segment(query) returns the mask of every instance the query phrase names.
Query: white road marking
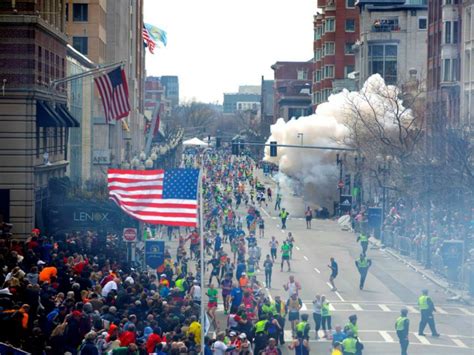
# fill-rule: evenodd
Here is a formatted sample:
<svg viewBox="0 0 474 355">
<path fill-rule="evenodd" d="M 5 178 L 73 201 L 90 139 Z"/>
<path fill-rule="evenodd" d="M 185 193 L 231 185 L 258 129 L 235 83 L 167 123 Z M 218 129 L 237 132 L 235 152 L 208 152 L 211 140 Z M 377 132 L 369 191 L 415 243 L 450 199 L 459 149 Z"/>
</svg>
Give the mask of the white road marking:
<svg viewBox="0 0 474 355">
<path fill-rule="evenodd" d="M 440 314 L 447 314 L 449 313 L 440 307 L 436 307 L 436 312 Z"/>
<path fill-rule="evenodd" d="M 361 306 L 358 304 L 353 303 L 352 306 L 356 311 L 361 311 L 363 310 Z"/>
<path fill-rule="evenodd" d="M 306 261 L 310 260 L 305 256 L 303 256 Z"/>
<path fill-rule="evenodd" d="M 459 307 L 457 308 L 460 310 L 462 310 L 460 311 L 467 315 L 474 315 L 474 313 L 471 312 L 465 308 Z"/>
<path fill-rule="evenodd" d="M 404 307 L 408 309 L 410 313 L 421 313 L 413 306 L 405 306 L 407 307 Z"/>
<path fill-rule="evenodd" d="M 329 304 L 329 310 L 331 311 L 335 311 L 335 309 L 333 305 L 331 304 Z"/>
<path fill-rule="evenodd" d="M 301 249 L 297 246 L 295 246 L 296 250 L 300 250 Z"/>
<path fill-rule="evenodd" d="M 264 209 L 262 209 L 263 212 L 269 217 L 270 217 L 270 214 Z"/>
<path fill-rule="evenodd" d="M 344 301 L 344 299 L 343 298 L 338 291 L 335 291 L 335 293 L 339 298 L 343 303 Z"/>
<path fill-rule="evenodd" d="M 468 346 L 463 342 L 459 339 L 457 338 L 451 338 L 452 341 L 458 346 L 462 348 L 468 348 Z"/>
<path fill-rule="evenodd" d="M 314 269 L 316 272 L 320 274 L 321 273 L 320 270 L 315 267 Z"/>
<path fill-rule="evenodd" d="M 391 312 L 391 310 L 388 306 L 383 304 L 379 304 L 378 306 L 385 312 Z"/>
<path fill-rule="evenodd" d="M 421 343 L 425 345 L 429 345 L 431 344 L 426 337 L 418 335 L 418 333 L 414 332 L 413 334 L 420 342 Z"/>
<path fill-rule="evenodd" d="M 390 334 L 386 331 L 379 331 L 379 334 L 383 337 L 385 341 L 390 343 L 394 342 L 394 340 Z"/>
<path fill-rule="evenodd" d="M 286 232 L 282 229 L 281 232 L 284 233 Z"/>
<path fill-rule="evenodd" d="M 307 311 L 308 309 L 305 303 L 302 303 L 302 307 L 301 307 L 300 311 Z"/>
</svg>

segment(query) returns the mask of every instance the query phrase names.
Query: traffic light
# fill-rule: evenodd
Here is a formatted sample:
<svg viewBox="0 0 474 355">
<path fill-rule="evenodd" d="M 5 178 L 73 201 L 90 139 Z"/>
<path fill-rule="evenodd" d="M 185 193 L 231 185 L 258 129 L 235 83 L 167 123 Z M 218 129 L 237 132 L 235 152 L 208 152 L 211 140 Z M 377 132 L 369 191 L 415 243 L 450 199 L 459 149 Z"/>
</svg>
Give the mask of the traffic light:
<svg viewBox="0 0 474 355">
<path fill-rule="evenodd" d="M 239 142 L 233 141 L 232 142 L 232 155 L 239 155 Z"/>
<path fill-rule="evenodd" d="M 270 156 L 272 157 L 276 157 L 277 155 L 277 142 L 275 141 L 271 141 L 270 144 Z"/>
<path fill-rule="evenodd" d="M 220 148 L 221 144 L 221 139 L 220 137 L 216 137 L 216 142 L 215 146 L 216 148 Z"/>
<path fill-rule="evenodd" d="M 351 174 L 346 174 L 345 177 L 345 186 L 348 187 L 349 190 L 351 186 Z"/>
</svg>

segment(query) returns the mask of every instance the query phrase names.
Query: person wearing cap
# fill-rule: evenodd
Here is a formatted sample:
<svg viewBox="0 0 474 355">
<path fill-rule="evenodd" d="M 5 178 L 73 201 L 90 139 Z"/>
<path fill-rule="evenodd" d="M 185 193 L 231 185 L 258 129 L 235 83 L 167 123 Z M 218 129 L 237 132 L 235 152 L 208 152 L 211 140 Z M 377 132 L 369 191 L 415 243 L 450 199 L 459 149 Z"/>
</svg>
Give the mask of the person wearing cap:
<svg viewBox="0 0 474 355">
<path fill-rule="evenodd" d="M 423 288 L 422 294 L 418 299 L 418 304 L 420 311 L 421 315 L 421 319 L 419 324 L 419 328 L 418 335 L 424 336 L 424 330 L 427 323 L 429 326 L 433 337 L 438 337 L 441 335 L 437 332 L 433 314 L 436 310 L 433 302 L 431 298 L 428 294 L 428 290 Z"/>
<path fill-rule="evenodd" d="M 247 276 L 246 272 L 242 272 L 241 276 L 239 280 L 239 286 L 243 289 L 247 287 L 249 282 L 249 278 Z"/>
<path fill-rule="evenodd" d="M 282 354 L 281 350 L 277 347 L 277 342 L 275 338 L 271 338 L 268 340 L 268 344 L 261 354 L 266 355 L 280 355 Z"/>
<path fill-rule="evenodd" d="M 238 335 L 240 342 L 240 353 L 243 354 L 252 354 L 251 345 L 251 344 L 247 337 L 246 333 L 242 333 Z"/>
<path fill-rule="evenodd" d="M 225 336 L 225 332 L 222 331 L 217 334 L 216 339 L 217 339 L 212 346 L 213 353 L 216 355 L 224 355 L 229 351 L 233 350 L 235 347 L 231 345 L 232 346 L 227 346 L 224 341 Z"/>
<path fill-rule="evenodd" d="M 400 317 L 398 317 L 395 323 L 395 330 L 396 330 L 400 345 L 401 349 L 401 355 L 407 355 L 407 351 L 409 344 L 409 320 L 407 317 L 408 311 L 406 308 L 402 308 L 400 312 Z"/>
</svg>

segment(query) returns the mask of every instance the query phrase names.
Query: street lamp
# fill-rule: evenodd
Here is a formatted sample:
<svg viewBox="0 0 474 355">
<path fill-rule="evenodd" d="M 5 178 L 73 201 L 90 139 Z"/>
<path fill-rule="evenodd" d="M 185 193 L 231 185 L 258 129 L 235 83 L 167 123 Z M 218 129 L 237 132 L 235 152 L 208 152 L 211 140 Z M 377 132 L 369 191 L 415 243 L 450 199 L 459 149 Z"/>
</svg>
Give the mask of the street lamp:
<svg viewBox="0 0 474 355">
<path fill-rule="evenodd" d="M 339 192 L 339 201 L 338 205 L 339 215 L 341 215 L 341 209 L 340 202 L 341 204 L 342 191 L 344 187 L 344 183 L 342 179 L 343 173 L 343 164 L 346 157 L 346 154 L 344 153 L 342 158 L 340 158 L 340 154 L 338 152 L 336 155 L 336 163 L 338 167 L 339 165 L 339 180 L 338 184 Z"/>
<path fill-rule="evenodd" d="M 301 138 L 301 146 L 303 146 L 303 138 L 304 134 L 302 133 L 298 133 L 297 136 L 299 138 Z"/>
<path fill-rule="evenodd" d="M 382 186 L 383 193 L 382 202 L 382 226 L 383 226 L 385 218 L 387 207 L 387 203 L 389 199 L 387 192 L 387 177 L 390 173 L 391 165 L 393 158 L 390 154 L 384 157 L 380 155 L 376 155 L 376 159 L 378 162 L 378 173 L 383 175 Z"/>
<path fill-rule="evenodd" d="M 354 181 L 355 195 L 357 206 L 360 209 L 362 205 L 363 199 L 363 191 L 362 172 L 362 168 L 364 164 L 365 160 L 365 156 L 359 152 L 355 153 L 354 154 L 354 160 L 356 172 L 355 174 Z"/>
</svg>

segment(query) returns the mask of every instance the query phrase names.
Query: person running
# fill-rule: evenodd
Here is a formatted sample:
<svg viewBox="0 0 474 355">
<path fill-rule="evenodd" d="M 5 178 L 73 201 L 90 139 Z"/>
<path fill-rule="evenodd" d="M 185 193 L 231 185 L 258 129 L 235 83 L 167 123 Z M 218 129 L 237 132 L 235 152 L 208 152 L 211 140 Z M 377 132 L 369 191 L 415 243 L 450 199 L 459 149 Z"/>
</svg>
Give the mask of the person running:
<svg viewBox="0 0 474 355">
<path fill-rule="evenodd" d="M 260 238 L 264 238 L 265 221 L 264 220 L 262 217 L 259 217 L 258 222 L 259 236 Z"/>
<path fill-rule="evenodd" d="M 284 208 L 282 208 L 279 214 L 279 216 L 281 220 L 281 229 L 286 229 L 286 225 L 287 219 L 289 215 L 289 212 Z"/>
<path fill-rule="evenodd" d="M 398 317 L 395 323 L 395 329 L 397 333 L 399 340 L 401 351 L 401 355 L 408 355 L 407 351 L 409 344 L 409 319 L 407 318 L 408 310 L 404 308 L 400 310 L 400 317 Z"/>
<path fill-rule="evenodd" d="M 281 247 L 281 254 L 282 252 L 281 261 L 281 272 L 283 271 L 283 267 L 285 262 L 286 261 L 288 268 L 289 273 L 291 271 L 290 260 L 290 247 L 287 242 L 288 241 L 284 241 L 282 246 Z"/>
<path fill-rule="evenodd" d="M 227 315 L 229 310 L 230 302 L 230 295 L 232 288 L 232 273 L 227 273 L 221 282 L 222 294 L 223 301 L 224 307 L 224 314 Z"/>
<path fill-rule="evenodd" d="M 292 234 L 292 232 L 288 232 L 287 241 L 290 248 L 290 259 L 292 259 L 292 253 L 295 240 Z"/>
<path fill-rule="evenodd" d="M 368 270 L 372 264 L 371 260 L 366 258 L 365 254 L 360 254 L 360 259 L 356 260 L 355 264 L 359 272 L 360 276 L 360 282 L 359 286 L 360 290 L 363 290 L 368 271 Z"/>
<path fill-rule="evenodd" d="M 275 212 L 278 208 L 279 211 L 281 207 L 281 202 L 282 198 L 281 194 L 278 192 L 276 196 L 275 207 Z"/>
<path fill-rule="evenodd" d="M 270 250 L 270 254 L 273 262 L 274 261 L 277 259 L 277 250 L 279 243 L 276 239 L 275 236 L 272 236 L 270 241 L 269 242 Z"/>
<path fill-rule="evenodd" d="M 268 253 L 263 264 L 264 269 L 265 273 L 265 280 L 266 288 L 270 289 L 271 287 L 271 280 L 272 274 L 273 262 Z"/>
<path fill-rule="evenodd" d="M 302 307 L 302 302 L 297 293 L 295 293 L 291 295 L 291 296 L 287 301 L 288 316 L 288 320 L 290 321 L 293 335 L 296 334 L 296 325 L 299 320 L 300 316 L 299 314 L 300 310 Z"/>
<path fill-rule="evenodd" d="M 207 313 L 215 330 L 218 330 L 218 322 L 215 313 L 217 309 L 218 296 L 218 290 L 214 288 L 214 284 L 212 283 L 211 283 L 209 288 L 206 293 L 209 299 Z"/>
<path fill-rule="evenodd" d="M 269 202 L 272 202 L 272 191 L 270 187 L 268 187 L 267 190 L 267 197 Z"/>
<path fill-rule="evenodd" d="M 428 290 L 423 288 L 422 294 L 418 299 L 418 304 L 421 314 L 421 319 L 419 324 L 419 328 L 418 335 L 425 336 L 424 331 L 427 324 L 429 325 L 433 337 L 439 337 L 440 335 L 436 329 L 433 312 L 437 311 L 436 310 L 434 304 L 431 298 L 428 294 Z"/>
<path fill-rule="evenodd" d="M 293 275 L 290 275 L 289 277 L 289 281 L 285 284 L 283 286 L 284 290 L 288 292 L 289 297 L 290 297 L 294 294 L 299 295 L 299 291 L 301 290 L 301 286 L 299 282 L 295 280 Z"/>
<path fill-rule="evenodd" d="M 334 281 L 338 274 L 338 265 L 333 256 L 330 259 L 330 263 L 328 266 L 331 270 L 331 274 L 329 280 L 330 283 L 332 288 L 331 290 L 333 291 L 337 291 L 337 289 L 334 283 Z"/>
<path fill-rule="evenodd" d="M 361 243 L 360 244 L 362 249 L 362 252 L 365 256 L 368 248 L 368 241 L 369 243 L 368 237 L 363 230 L 358 236 L 356 241 Z"/>
<path fill-rule="evenodd" d="M 313 212 L 309 205 L 307 208 L 305 212 L 306 227 L 307 229 L 311 229 L 311 222 L 313 214 Z"/>
</svg>

